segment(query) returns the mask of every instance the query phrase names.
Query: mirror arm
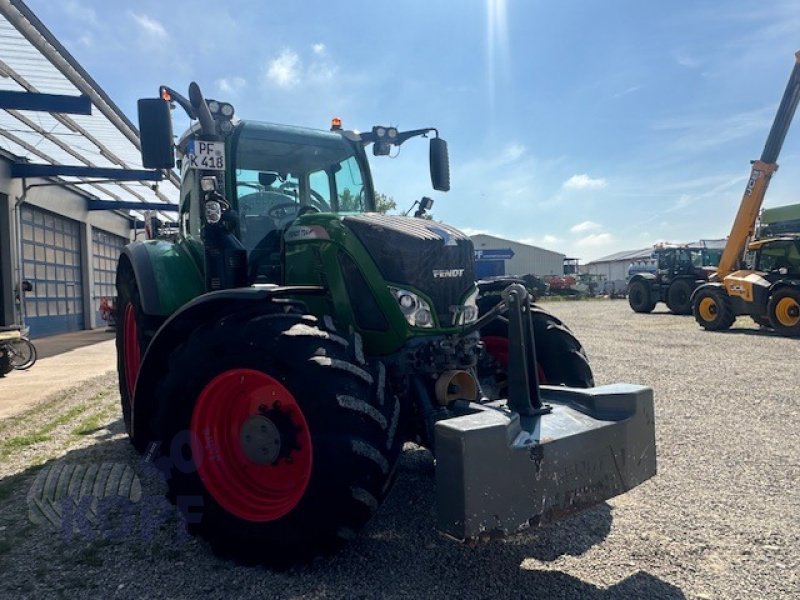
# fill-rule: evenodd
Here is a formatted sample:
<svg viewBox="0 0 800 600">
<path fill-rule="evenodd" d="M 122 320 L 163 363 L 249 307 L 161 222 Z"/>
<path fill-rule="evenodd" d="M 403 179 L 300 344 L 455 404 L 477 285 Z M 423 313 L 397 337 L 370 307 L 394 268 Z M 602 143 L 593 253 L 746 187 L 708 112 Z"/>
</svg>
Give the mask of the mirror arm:
<svg viewBox="0 0 800 600">
<path fill-rule="evenodd" d="M 159 97 L 163 97 L 163 92 L 165 91 L 169 94 L 170 98 L 169 103 L 176 103 L 181 106 L 191 120 L 197 119 L 197 116 L 188 99 L 171 88 L 165 85 L 161 85 L 159 88 Z"/>
<path fill-rule="evenodd" d="M 386 139 L 387 142 L 395 146 L 399 146 L 410 138 L 418 136 L 424 136 L 430 132 L 434 132 L 437 138 L 440 136 L 437 128 L 424 128 L 422 129 L 412 130 L 404 132 L 398 132 L 398 136 L 391 140 Z M 365 146 L 371 143 L 378 141 L 377 135 L 373 132 L 365 132 L 358 134 L 358 140 Z"/>
<path fill-rule="evenodd" d="M 196 82 L 191 82 L 189 88 L 189 99 L 192 107 L 195 111 L 201 126 L 202 133 L 213 136 L 216 135 L 216 125 L 209 108 L 204 98 L 199 86 Z"/>
<path fill-rule="evenodd" d="M 435 128 L 425 128 L 403 132 L 398 132 L 398 135 L 392 143 L 398 146 L 413 137 L 420 136 L 424 136 L 431 131 L 435 132 L 437 139 L 439 136 L 439 131 Z"/>
</svg>

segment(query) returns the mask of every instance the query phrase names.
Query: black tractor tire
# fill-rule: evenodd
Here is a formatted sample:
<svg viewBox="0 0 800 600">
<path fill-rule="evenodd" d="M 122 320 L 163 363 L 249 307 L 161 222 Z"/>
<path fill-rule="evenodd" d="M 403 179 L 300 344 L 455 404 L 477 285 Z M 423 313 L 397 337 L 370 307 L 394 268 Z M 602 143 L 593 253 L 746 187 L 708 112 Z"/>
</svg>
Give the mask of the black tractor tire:
<svg viewBox="0 0 800 600">
<path fill-rule="evenodd" d="M 537 306 L 531 305 L 535 344 L 540 384 L 585 388 L 594 387 L 593 373 L 582 345 L 569 328 L 559 319 Z M 507 356 L 511 350 L 508 346 L 508 323 L 498 318 L 481 329 L 480 334 L 487 350 L 479 362 L 478 369 L 479 380 L 484 381 L 490 378 L 494 392 L 490 395 L 492 399 L 507 397 Z M 504 352 L 500 353 L 496 352 L 496 343 L 501 340 L 505 342 Z"/>
<path fill-rule="evenodd" d="M 655 307 L 656 302 L 651 297 L 651 291 L 649 286 L 643 281 L 635 281 L 630 284 L 628 291 L 628 298 L 629 304 L 634 311 L 638 313 L 651 313 Z"/>
<path fill-rule="evenodd" d="M 259 563 L 282 567 L 326 553 L 354 538 L 380 506 L 392 486 L 403 441 L 399 425 L 401 408 L 398 398 L 390 393 L 383 364 L 365 359 L 359 337 L 348 339 L 322 327 L 315 317 L 282 313 L 266 314 L 241 312 L 198 327 L 171 355 L 169 373 L 157 388 L 157 400 L 162 409 L 155 425 L 161 436 L 161 458 L 175 463 L 168 481 L 168 496 L 184 512 L 190 531 L 205 538 L 218 555 L 249 564 Z M 249 421 L 267 416 L 280 434 L 269 441 L 284 452 L 286 439 L 293 440 L 288 453 L 258 461 L 247 451 L 243 441 Z M 232 375 L 243 387 L 247 377 L 270 384 L 249 396 L 231 387 L 218 387 Z M 264 507 L 265 497 L 281 505 L 280 511 Z M 245 418 L 238 426 L 232 418 L 243 407 Z M 186 431 L 198 441 L 194 444 L 179 441 Z M 182 499 L 200 499 L 199 505 L 188 507 Z M 256 415 L 252 407 L 263 399 Z M 272 402 L 277 388 L 279 403 Z M 300 475 L 286 469 L 299 469 Z"/>
<path fill-rule="evenodd" d="M 706 330 L 715 331 L 720 331 L 729 329 L 735 321 L 736 317 L 731 304 L 730 299 L 725 291 L 720 288 L 708 288 L 697 291 L 693 300 L 693 314 L 698 324 Z"/>
<path fill-rule="evenodd" d="M 669 286 L 667 293 L 667 306 L 673 314 L 680 315 L 692 315 L 692 304 L 691 297 L 693 290 L 693 286 L 685 279 L 678 279 Z"/>
<path fill-rule="evenodd" d="M 126 431 L 133 446 L 140 453 L 144 452 L 147 441 L 133 431 L 132 424 L 134 385 L 142 357 L 162 322 L 164 318 L 145 314 L 142 308 L 138 285 L 132 268 L 124 262 L 118 270 L 116 281 L 117 298 L 116 305 L 116 324 L 115 328 L 116 340 L 118 381 L 122 413 Z"/>
<path fill-rule="evenodd" d="M 779 334 L 793 337 L 800 336 L 800 290 L 793 288 L 780 288 L 772 294 L 769 300 L 767 312 L 771 327 Z"/>
</svg>

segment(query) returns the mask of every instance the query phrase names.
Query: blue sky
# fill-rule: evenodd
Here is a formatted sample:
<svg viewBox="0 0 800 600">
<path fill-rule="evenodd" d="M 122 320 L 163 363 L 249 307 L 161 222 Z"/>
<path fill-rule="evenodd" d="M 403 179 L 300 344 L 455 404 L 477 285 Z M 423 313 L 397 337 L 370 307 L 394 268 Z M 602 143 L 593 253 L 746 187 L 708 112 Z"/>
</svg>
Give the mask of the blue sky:
<svg viewBox="0 0 800 600">
<path fill-rule="evenodd" d="M 604 1 L 463 0 L 459 2 L 352 0 L 340 3 L 317 1 L 172 1 L 27 0 L 32 9 L 135 123 L 137 97 L 154 96 L 161 83 L 183 90 L 195 79 L 210 97 L 232 101 L 239 117 L 327 128 L 333 115 L 342 117 L 346 128 L 365 130 L 378 123 L 406 128 L 435 126 L 449 143 L 453 188 L 446 194 L 431 191 L 427 168 L 427 146 L 421 139 L 406 143 L 396 159 L 373 159 L 375 186 L 405 208 L 424 194 L 435 198 L 434 217 L 473 233 L 480 231 L 539 245 L 587 260 L 617 251 L 643 247 L 660 240 L 681 241 L 727 236 L 749 172 L 749 161 L 759 156 L 800 45 L 800 1 L 783 0 L 769 2 L 680 0 L 670 2 Z M 790 130 L 764 206 L 800 202 L 800 134 Z"/>
</svg>

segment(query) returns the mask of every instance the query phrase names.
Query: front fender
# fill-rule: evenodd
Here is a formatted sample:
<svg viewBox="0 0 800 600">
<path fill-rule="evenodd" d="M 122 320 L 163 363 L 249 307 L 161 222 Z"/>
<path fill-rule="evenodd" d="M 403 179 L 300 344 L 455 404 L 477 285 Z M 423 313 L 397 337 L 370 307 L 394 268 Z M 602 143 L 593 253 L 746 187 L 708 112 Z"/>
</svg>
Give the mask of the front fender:
<svg viewBox="0 0 800 600">
<path fill-rule="evenodd" d="M 725 291 L 724 285 L 719 282 L 714 282 L 710 283 L 705 283 L 697 287 L 692 293 L 690 299 L 693 304 L 697 295 L 702 290 L 706 290 L 712 288 L 721 289 Z"/>
<path fill-rule="evenodd" d="M 784 288 L 788 288 L 800 290 L 800 279 L 790 278 L 792 279 L 782 279 L 775 282 L 770 286 L 769 291 L 770 295 L 771 295 L 778 290 Z"/>
<path fill-rule="evenodd" d="M 301 302 L 286 297 L 325 293 L 324 289 L 317 286 L 265 286 L 215 291 L 203 294 L 191 300 L 174 312 L 156 333 L 143 356 L 135 387 L 132 422 L 134 431 L 144 439 L 152 440 L 160 418 L 156 389 L 159 381 L 165 376 L 169 366 L 169 357 L 174 348 L 183 343 L 196 328 L 203 324 L 215 322 L 224 316 L 251 310 L 262 310 L 266 313 L 280 311 L 296 311 L 305 312 L 305 305 Z"/>
<path fill-rule="evenodd" d="M 652 282 L 656 280 L 656 275 L 652 273 L 646 272 L 641 272 L 643 273 L 638 273 L 631 276 L 628 283 L 632 283 L 636 281 L 641 281 Z"/>
<path fill-rule="evenodd" d="M 204 280 L 195 262 L 182 245 L 163 240 L 149 240 L 144 242 L 139 241 L 129 244 L 123 249 L 121 262 L 126 259 L 130 264 L 135 276 L 144 313 L 166 317 L 172 314 L 185 304 L 204 292 Z"/>
<path fill-rule="evenodd" d="M 630 277 L 627 282 L 626 287 L 629 291 L 631 285 L 636 282 L 640 282 L 647 286 L 651 293 L 656 282 L 656 277 L 653 273 L 643 272 L 641 273 L 637 273 Z"/>
</svg>

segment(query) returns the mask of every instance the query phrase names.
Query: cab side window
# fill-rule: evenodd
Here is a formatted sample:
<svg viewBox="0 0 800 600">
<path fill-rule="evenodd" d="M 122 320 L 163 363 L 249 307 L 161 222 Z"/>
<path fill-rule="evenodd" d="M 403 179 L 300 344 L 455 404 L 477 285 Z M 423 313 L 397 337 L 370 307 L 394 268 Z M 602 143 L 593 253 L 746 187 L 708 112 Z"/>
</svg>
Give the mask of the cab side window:
<svg viewBox="0 0 800 600">
<path fill-rule="evenodd" d="M 793 242 L 778 242 L 762 246 L 759 258 L 758 269 L 764 271 L 771 271 L 783 268 L 791 268 L 791 263 L 789 255 L 790 250 L 795 250 Z"/>
</svg>

